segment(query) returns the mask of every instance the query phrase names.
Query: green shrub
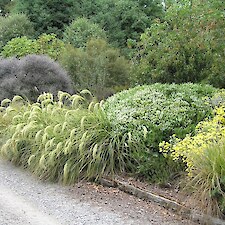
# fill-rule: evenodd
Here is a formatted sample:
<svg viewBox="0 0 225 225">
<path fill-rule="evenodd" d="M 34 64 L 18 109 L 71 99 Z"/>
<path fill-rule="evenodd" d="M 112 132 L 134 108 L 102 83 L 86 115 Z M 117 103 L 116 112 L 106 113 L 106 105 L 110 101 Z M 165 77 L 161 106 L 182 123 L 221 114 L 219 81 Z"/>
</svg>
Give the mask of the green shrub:
<svg viewBox="0 0 225 225">
<path fill-rule="evenodd" d="M 14 58 L 6 59 L 0 59 L 0 101 L 6 98 L 12 99 L 14 95 L 21 95 L 27 98 L 32 101 L 36 101 L 37 97 L 44 92 L 50 92 L 56 95 L 59 90 L 66 91 L 72 93 L 73 91 L 72 85 L 72 81 L 64 70 L 60 67 L 58 63 L 54 62 L 53 60 L 46 56 L 34 55 L 29 55 L 18 60 Z"/>
<path fill-rule="evenodd" d="M 216 89 L 210 86 L 206 86 L 194 84 L 184 84 L 180 85 L 174 84 L 171 85 L 167 84 L 155 84 L 153 85 L 136 87 L 129 90 L 123 91 L 107 99 L 104 105 L 104 109 L 115 133 L 129 133 L 134 141 L 140 144 L 139 150 L 136 158 L 141 166 L 137 166 L 137 172 L 151 180 L 153 171 L 155 172 L 159 179 L 164 174 L 169 176 L 169 171 L 167 166 L 169 162 L 170 161 L 162 159 L 163 155 L 159 153 L 158 148 L 159 143 L 163 141 L 169 140 L 170 136 L 175 133 L 180 138 L 185 137 L 186 134 L 194 131 L 195 127 L 197 123 L 211 114 L 211 104 L 206 104 L 204 99 L 206 96 L 210 97 L 215 93 Z M 171 167 L 176 168 L 171 161 Z M 177 164 L 177 169 L 181 167 Z M 157 165 L 159 167 L 155 169 Z"/>
<path fill-rule="evenodd" d="M 215 115 L 212 119 L 208 119 L 201 122 L 196 126 L 195 132 L 193 135 L 189 134 L 183 140 L 175 137 L 175 136 L 168 142 L 162 142 L 160 145 L 161 151 L 172 156 L 173 160 L 182 159 L 187 166 L 187 170 L 189 173 L 189 177 L 191 181 L 188 186 L 191 187 L 195 199 L 200 201 L 201 203 L 202 210 L 209 214 L 214 214 L 222 216 L 225 216 L 225 179 L 224 181 L 225 173 L 225 161 L 224 157 L 225 153 L 225 147 L 224 143 L 225 137 L 225 106 L 223 105 L 214 110 Z"/>
<path fill-rule="evenodd" d="M 99 39 L 93 39 L 89 41 L 84 49 L 73 48 L 72 46 L 68 46 L 65 50 L 60 59 L 61 63 L 70 75 L 75 85 L 75 89 L 79 90 L 86 89 L 90 90 L 94 95 L 101 99 L 110 95 L 115 92 L 115 90 L 123 88 L 129 86 L 128 78 L 130 70 L 130 65 L 128 61 L 120 54 L 119 50 L 111 47 L 105 40 Z"/>
<path fill-rule="evenodd" d="M 34 40 L 28 38 L 24 36 L 23 37 L 15 38 L 11 39 L 2 49 L 1 54 L 1 56 L 5 58 L 10 57 L 15 57 L 19 58 L 25 56 L 29 54 L 33 54 L 37 53 L 38 49 L 36 44 Z"/>
<path fill-rule="evenodd" d="M 30 54 L 48 55 L 50 57 L 55 60 L 57 60 L 61 53 L 64 49 L 65 45 L 61 40 L 57 39 L 55 34 L 41 34 L 43 35 L 39 36 L 37 40 L 33 39 L 34 40 L 26 38 L 28 37 L 23 37 L 15 38 L 9 41 L 3 48 L 2 53 L 1 51 L 1 56 L 5 57 L 15 57 L 19 58 Z"/>
<path fill-rule="evenodd" d="M 63 41 L 62 41 L 55 36 L 57 35 L 52 33 L 50 34 L 43 34 L 38 37 L 36 43 L 38 50 L 37 54 L 42 54 L 47 55 L 51 58 L 55 60 L 58 60 L 59 56 L 61 55 L 63 50 L 65 49 L 65 45 Z"/>
<path fill-rule="evenodd" d="M 58 99 L 54 100 L 53 95 L 48 93 L 41 95 L 36 103 L 31 104 L 23 100 L 21 97 L 17 96 L 11 101 L 7 100 L 2 101 L 1 120 L 9 121 L 8 126 L 3 132 L 6 140 L 1 148 L 1 154 L 7 159 L 15 163 L 31 170 L 41 178 L 54 181 L 62 181 L 65 183 L 72 183 L 80 179 L 97 179 L 105 175 L 112 175 L 116 172 L 122 171 L 129 166 L 131 147 L 135 152 L 135 145 L 130 143 L 127 135 L 114 134 L 111 130 L 111 126 L 102 109 L 100 104 L 94 101 L 90 101 L 79 95 L 72 96 L 67 93 L 59 92 Z M 89 94 L 86 90 L 80 94 Z"/>
<path fill-rule="evenodd" d="M 175 3 L 166 11 L 164 20 L 157 20 L 141 35 L 141 39 L 137 46 L 137 53 L 133 60 L 135 64 L 133 74 L 133 83 L 148 84 L 156 82 L 167 83 L 202 82 L 209 83 L 217 87 L 225 87 L 224 80 L 225 68 L 223 65 L 225 58 L 224 50 L 225 46 L 223 41 L 224 35 L 224 17 L 221 4 L 221 1 L 205 1 L 204 5 L 201 1 L 197 0 L 190 5 L 190 1 Z"/>
<path fill-rule="evenodd" d="M 5 46 L 7 42 L 14 38 L 24 36 L 31 37 L 34 35 L 34 31 L 32 23 L 29 20 L 24 14 L 15 14 L 5 17 L 0 17 L 0 51 L 4 45 Z"/>
<path fill-rule="evenodd" d="M 92 22 L 85 18 L 79 18 L 75 20 L 65 29 L 63 36 L 64 41 L 67 43 L 68 43 L 77 48 L 84 47 L 85 47 L 86 43 L 91 39 L 106 39 L 106 34 L 104 30 L 97 24 Z"/>
</svg>

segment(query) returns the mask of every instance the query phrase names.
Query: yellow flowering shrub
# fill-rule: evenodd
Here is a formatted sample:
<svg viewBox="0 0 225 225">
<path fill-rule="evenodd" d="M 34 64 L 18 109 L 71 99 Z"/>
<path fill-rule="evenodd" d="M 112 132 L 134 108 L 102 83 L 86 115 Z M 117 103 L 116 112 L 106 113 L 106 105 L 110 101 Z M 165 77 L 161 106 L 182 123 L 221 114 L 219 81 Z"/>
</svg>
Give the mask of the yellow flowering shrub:
<svg viewBox="0 0 225 225">
<path fill-rule="evenodd" d="M 194 135 L 189 134 L 182 140 L 173 135 L 169 142 L 162 142 L 160 145 L 160 151 L 164 153 L 165 155 L 170 154 L 174 160 L 182 159 L 185 164 L 186 162 L 188 174 L 190 179 L 189 185 L 192 189 L 194 198 L 200 201 L 202 210 L 207 214 L 212 214 L 225 219 L 225 146 L 225 105 L 223 101 L 216 97 L 217 98 L 212 99 L 216 104 L 220 102 L 219 107 L 214 108 L 214 117 L 200 122 L 196 127 Z"/>
<path fill-rule="evenodd" d="M 190 174 L 194 166 L 192 161 L 197 157 L 204 153 L 205 149 L 209 147 L 213 144 L 215 144 L 219 142 L 225 138 L 225 105 L 223 105 L 214 109 L 215 116 L 211 119 L 207 119 L 199 123 L 196 127 L 194 135 L 189 134 L 182 140 L 173 135 L 169 142 L 161 142 L 159 146 L 161 152 L 165 153 L 165 156 L 169 153 L 175 161 L 180 158 L 187 164 L 188 169 L 187 169 Z"/>
</svg>

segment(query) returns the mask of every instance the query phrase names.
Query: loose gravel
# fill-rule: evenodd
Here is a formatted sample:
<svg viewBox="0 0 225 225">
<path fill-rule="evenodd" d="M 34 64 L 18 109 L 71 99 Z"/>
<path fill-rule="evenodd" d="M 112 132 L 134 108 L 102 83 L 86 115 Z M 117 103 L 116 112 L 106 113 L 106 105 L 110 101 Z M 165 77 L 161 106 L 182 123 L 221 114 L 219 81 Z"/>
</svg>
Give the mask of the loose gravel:
<svg viewBox="0 0 225 225">
<path fill-rule="evenodd" d="M 94 225 L 148 225 L 195 225 L 195 223 L 187 220 L 183 220 L 178 216 L 164 209 L 153 203 L 141 200 L 120 191 L 114 188 L 107 188 L 86 182 L 81 182 L 73 186 L 63 186 L 58 184 L 54 184 L 41 181 L 28 172 L 14 166 L 10 163 L 0 159 L 0 224 L 3 225 Z"/>
</svg>

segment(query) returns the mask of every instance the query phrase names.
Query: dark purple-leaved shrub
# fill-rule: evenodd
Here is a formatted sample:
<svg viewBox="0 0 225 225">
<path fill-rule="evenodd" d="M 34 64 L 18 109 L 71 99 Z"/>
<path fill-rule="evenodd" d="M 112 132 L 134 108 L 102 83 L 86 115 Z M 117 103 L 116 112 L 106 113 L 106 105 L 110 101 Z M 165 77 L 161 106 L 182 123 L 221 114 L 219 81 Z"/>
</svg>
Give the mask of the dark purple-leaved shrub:
<svg viewBox="0 0 225 225">
<path fill-rule="evenodd" d="M 12 99 L 14 95 L 20 95 L 25 97 L 34 102 L 40 94 L 44 92 L 49 92 L 56 95 L 58 91 L 64 91 L 69 93 L 73 93 L 73 87 L 72 82 L 66 71 L 61 68 L 58 63 L 54 61 L 47 56 L 41 55 L 29 55 L 19 59 L 14 58 L 6 59 L 0 59 L 0 100 L 7 98 Z"/>
<path fill-rule="evenodd" d="M 0 101 L 1 101 L 5 98 L 11 98 L 15 95 L 16 87 L 18 81 L 17 76 L 19 68 L 19 60 L 15 58 L 10 58 L 8 59 L 0 59 Z"/>
</svg>

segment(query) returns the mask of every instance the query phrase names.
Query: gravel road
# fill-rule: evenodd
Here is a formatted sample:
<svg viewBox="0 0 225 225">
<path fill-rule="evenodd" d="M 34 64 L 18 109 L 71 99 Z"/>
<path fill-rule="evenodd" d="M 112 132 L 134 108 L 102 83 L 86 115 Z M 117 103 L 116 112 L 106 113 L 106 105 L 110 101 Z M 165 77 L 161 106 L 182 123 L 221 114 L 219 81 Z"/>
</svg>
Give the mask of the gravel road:
<svg viewBox="0 0 225 225">
<path fill-rule="evenodd" d="M 56 184 L 48 183 L 39 180 L 28 172 L 15 167 L 8 162 L 0 160 L 0 225 L 118 225 L 178 225 L 194 225 L 194 223 L 180 218 L 174 214 L 152 203 L 141 200 L 113 188 L 107 188 L 90 183 L 85 182 L 81 182 L 73 186 L 64 186 Z"/>
</svg>

